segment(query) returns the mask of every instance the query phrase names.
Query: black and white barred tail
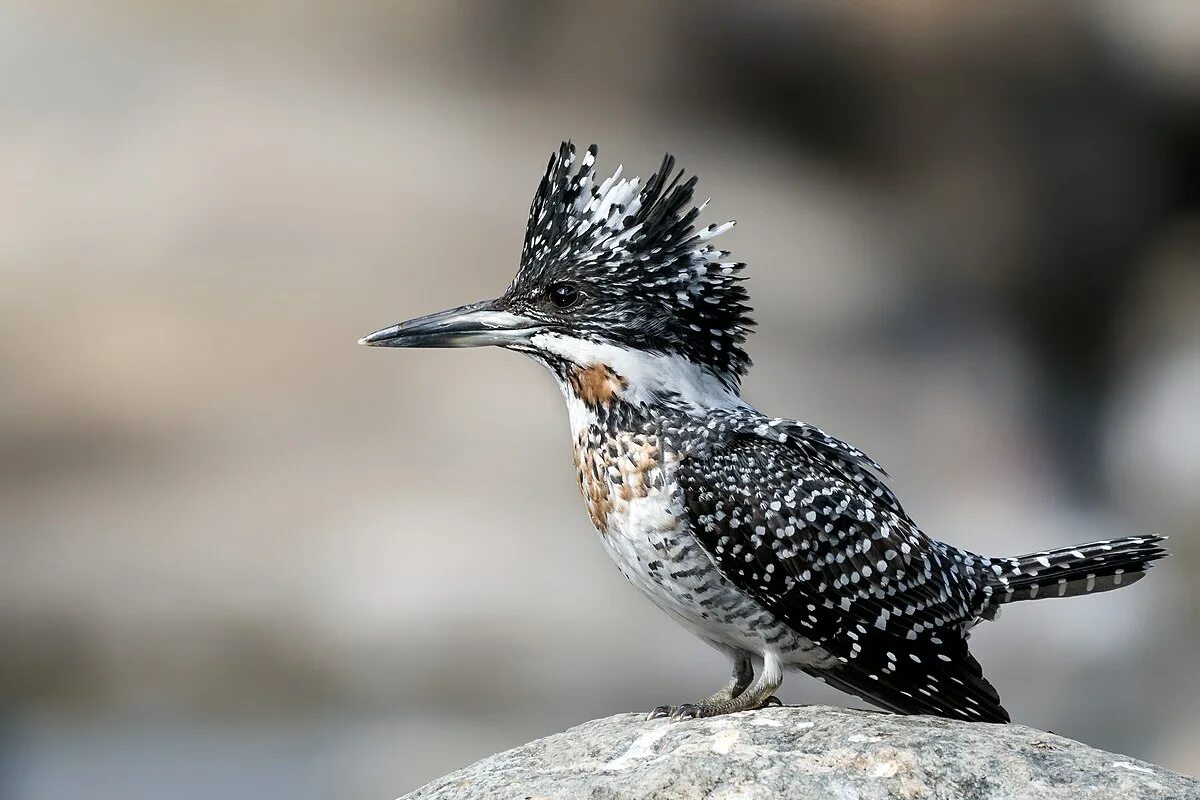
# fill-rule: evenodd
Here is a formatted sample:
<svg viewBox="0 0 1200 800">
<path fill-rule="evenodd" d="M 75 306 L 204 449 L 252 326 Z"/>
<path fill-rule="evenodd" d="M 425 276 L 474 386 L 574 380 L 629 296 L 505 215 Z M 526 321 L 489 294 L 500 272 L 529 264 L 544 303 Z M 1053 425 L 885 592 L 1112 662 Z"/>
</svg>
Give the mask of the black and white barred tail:
<svg viewBox="0 0 1200 800">
<path fill-rule="evenodd" d="M 966 720 L 1003 723 L 1010 719 L 994 687 L 986 679 L 978 662 L 969 653 L 965 629 L 957 632 L 952 629 L 910 633 L 901 638 L 867 626 L 854 640 L 863 649 L 837 667 L 807 670 L 831 685 L 898 713 L 930 714 Z M 1009 558 L 988 559 L 989 582 L 984 589 L 986 599 L 978 617 L 993 619 L 1001 605 L 1009 602 L 1101 592 L 1129 585 L 1142 578 L 1156 560 L 1169 554 L 1161 545 L 1165 537 L 1143 536 L 1092 543 Z"/>
<path fill-rule="evenodd" d="M 1107 591 L 1129 585 L 1144 577 L 1155 561 L 1169 554 L 1161 545 L 1165 538 L 1160 536 L 1143 536 L 1117 539 L 1028 554 L 1008 559 L 993 559 L 992 605 L 1050 597 L 1067 597 Z"/>
</svg>

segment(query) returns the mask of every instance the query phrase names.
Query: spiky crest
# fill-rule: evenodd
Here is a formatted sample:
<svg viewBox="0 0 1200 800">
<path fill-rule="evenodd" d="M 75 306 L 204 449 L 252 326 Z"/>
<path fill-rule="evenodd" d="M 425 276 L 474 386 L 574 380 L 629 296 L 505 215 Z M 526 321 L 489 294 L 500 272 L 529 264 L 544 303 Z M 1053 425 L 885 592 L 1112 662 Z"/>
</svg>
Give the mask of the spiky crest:
<svg viewBox="0 0 1200 800">
<path fill-rule="evenodd" d="M 742 345 L 754 325 L 740 273 L 746 265 L 729 260 L 730 252 L 718 249 L 709 241 L 733 227 L 732 221 L 696 229 L 696 221 L 707 203 L 692 205 L 697 177 L 685 177 L 682 169 L 672 176 L 676 160 L 669 153 L 643 186 L 640 178 L 623 179 L 621 166 L 604 181 L 596 183 L 596 145 L 589 146 L 575 171 L 576 150 L 569 140 L 552 156 L 531 204 L 520 269 L 505 297 L 517 302 L 535 297 L 554 281 L 572 281 L 582 286 L 590 301 L 587 312 L 573 320 L 580 335 L 612 340 L 648 351 L 678 354 L 710 370 L 734 390 L 751 363 Z"/>
</svg>

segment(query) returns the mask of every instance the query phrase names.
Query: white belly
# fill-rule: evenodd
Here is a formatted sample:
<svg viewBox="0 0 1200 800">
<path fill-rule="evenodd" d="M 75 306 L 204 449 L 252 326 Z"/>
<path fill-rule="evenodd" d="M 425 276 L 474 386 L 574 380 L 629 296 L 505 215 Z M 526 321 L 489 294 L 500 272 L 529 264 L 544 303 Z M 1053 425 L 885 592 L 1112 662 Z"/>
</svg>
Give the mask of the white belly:
<svg viewBox="0 0 1200 800">
<path fill-rule="evenodd" d="M 702 639 L 720 648 L 732 648 L 757 654 L 775 652 L 783 663 L 794 665 L 815 665 L 827 662 L 830 656 L 790 629 L 763 606 L 724 577 L 688 527 L 676 493 L 671 487 L 653 488 L 643 496 L 615 504 L 602 531 L 602 543 L 624 576 L 656 605 Z"/>
</svg>

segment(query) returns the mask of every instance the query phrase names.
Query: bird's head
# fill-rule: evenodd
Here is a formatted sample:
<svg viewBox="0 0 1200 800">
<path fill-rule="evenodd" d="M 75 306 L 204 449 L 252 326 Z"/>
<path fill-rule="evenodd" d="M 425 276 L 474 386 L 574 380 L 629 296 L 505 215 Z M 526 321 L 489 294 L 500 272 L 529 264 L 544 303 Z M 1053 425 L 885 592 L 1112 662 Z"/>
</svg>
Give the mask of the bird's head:
<svg viewBox="0 0 1200 800">
<path fill-rule="evenodd" d="M 697 228 L 696 222 L 704 206 L 693 205 L 696 178 L 673 172 L 675 159 L 669 154 L 648 181 L 621 178 L 621 167 L 608 179 L 596 181 L 594 145 L 577 162 L 574 146 L 565 142 L 550 160 L 531 205 L 519 271 L 501 297 L 417 318 L 379 331 L 359 340 L 362 344 L 392 347 L 461 347 L 495 345 L 530 354 L 565 380 L 575 371 L 603 365 L 626 380 L 654 380 L 655 375 L 684 374 L 734 396 L 751 362 L 742 345 L 753 325 L 740 273 L 745 265 L 729 260 L 730 252 L 717 249 L 710 241 L 734 224 L 730 222 Z"/>
</svg>

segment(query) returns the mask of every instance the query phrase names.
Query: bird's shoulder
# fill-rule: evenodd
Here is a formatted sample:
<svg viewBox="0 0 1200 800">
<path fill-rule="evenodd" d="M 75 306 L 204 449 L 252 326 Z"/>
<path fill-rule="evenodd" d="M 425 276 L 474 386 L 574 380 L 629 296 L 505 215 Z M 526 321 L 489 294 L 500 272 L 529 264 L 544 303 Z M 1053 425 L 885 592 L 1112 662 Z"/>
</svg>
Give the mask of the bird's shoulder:
<svg viewBox="0 0 1200 800">
<path fill-rule="evenodd" d="M 681 461 L 697 479 L 709 476 L 718 481 L 737 481 L 742 485 L 752 484 L 761 491 L 774 486 L 793 488 L 792 480 L 799 477 L 807 482 L 835 482 L 857 487 L 855 494 L 898 515 L 906 516 L 898 499 L 887 484 L 888 474 L 881 465 L 863 451 L 811 424 L 794 419 L 766 416 L 752 409 L 736 409 L 714 412 L 701 419 L 693 420 L 682 438 Z"/>
</svg>

